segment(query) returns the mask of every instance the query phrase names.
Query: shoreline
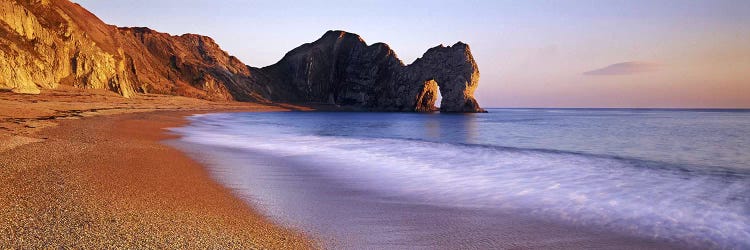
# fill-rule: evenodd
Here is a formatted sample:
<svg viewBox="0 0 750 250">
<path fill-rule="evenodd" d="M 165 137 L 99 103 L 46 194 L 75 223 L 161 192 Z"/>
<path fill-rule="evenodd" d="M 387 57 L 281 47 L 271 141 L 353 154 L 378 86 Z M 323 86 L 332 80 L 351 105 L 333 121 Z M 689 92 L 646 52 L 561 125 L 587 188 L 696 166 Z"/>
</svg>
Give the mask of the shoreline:
<svg viewBox="0 0 750 250">
<path fill-rule="evenodd" d="M 0 115 L 18 120 L 26 119 L 14 127 L 7 126 L 9 119 L 0 124 L 8 133 L 0 134 L 0 214 L 0 246 L 24 248 L 54 248 L 61 247 L 84 248 L 143 248 L 147 247 L 172 248 L 240 248 L 305 249 L 312 248 L 313 242 L 303 233 L 284 228 L 268 219 L 212 178 L 205 168 L 184 153 L 162 142 L 174 137 L 163 128 L 185 125 L 186 116 L 199 113 L 232 111 L 255 112 L 290 110 L 286 108 L 249 103 L 210 103 L 187 99 L 185 103 L 198 102 L 197 105 L 159 107 L 164 102 L 139 109 L 133 100 L 120 99 L 125 107 L 109 114 L 97 114 L 93 117 L 56 118 L 43 120 L 13 116 L 13 111 L 28 116 L 48 117 L 33 109 L 52 102 L 36 102 L 27 100 L 45 96 L 23 96 L 3 93 L 0 102 L 19 96 L 22 100 L 17 103 L 31 106 L 14 111 L 12 106 L 0 111 Z M 32 126 L 38 122 L 44 122 L 44 126 Z M 58 104 L 56 108 L 71 108 Z"/>
<path fill-rule="evenodd" d="M 147 247 L 194 248 L 236 248 L 309 249 L 324 243 L 318 236 L 334 242 L 342 240 L 306 227 L 281 222 L 271 214 L 264 213 L 262 206 L 252 202 L 212 174 L 210 165 L 188 152 L 167 142 L 180 138 L 164 128 L 186 126 L 188 116 L 203 113 L 285 111 L 314 109 L 284 104 L 271 106 L 257 103 L 209 102 L 187 98 L 158 96 L 143 103 L 138 99 L 118 99 L 121 103 L 97 100 L 87 103 L 77 99 L 66 101 L 57 97 L 46 100 L 44 95 L 28 96 L 0 93 L 0 104 L 7 104 L 8 97 L 20 97 L 21 102 L 1 110 L 0 117 L 13 117 L 15 111 L 29 117 L 0 120 L 0 245 L 24 248 L 55 247 L 96 248 L 143 248 Z M 493 234 L 507 236 L 494 246 L 559 247 L 577 248 L 586 246 L 680 248 L 685 246 L 585 228 L 556 225 L 507 214 L 500 214 L 505 219 L 488 221 L 485 215 L 465 211 L 436 209 L 425 206 L 405 207 L 377 204 L 381 212 L 409 211 L 410 220 L 436 221 L 422 214 L 440 214 L 439 218 L 460 215 L 482 221 L 484 232 L 471 241 L 484 242 Z M 363 202 L 346 211 L 357 213 L 371 209 L 373 204 Z M 37 110 L 39 106 L 54 103 L 55 118 Z M 446 220 L 441 228 L 462 227 L 469 232 L 477 225 L 460 225 Z M 273 189 L 280 185 L 256 183 L 258 190 Z M 336 194 L 350 194 L 351 190 L 337 189 Z M 7 123 L 24 119 L 8 130 Z M 321 216 L 335 221 L 342 218 Z M 101 98 L 100 94 L 85 98 Z M 348 197 L 356 201 L 362 197 Z M 12 133 L 3 134 L 3 128 Z M 440 244 L 453 244 L 446 240 Z M 311 190 L 322 188 L 314 185 Z"/>
<path fill-rule="evenodd" d="M 282 144 L 276 146 L 296 149 L 295 144 L 276 137 L 262 128 L 250 126 L 243 128 L 256 134 L 270 136 L 268 141 L 252 136 L 244 137 L 242 132 L 236 134 L 236 138 L 228 131 L 243 131 L 241 127 L 228 125 L 224 127 L 220 122 L 225 121 L 229 124 L 244 124 L 242 119 L 233 120 L 222 115 L 218 119 L 201 122 L 202 118 L 197 118 L 199 125 L 189 125 L 174 132 L 186 137 L 169 143 L 204 165 L 219 182 L 232 189 L 239 196 L 279 223 L 292 228 L 298 228 L 315 236 L 325 248 L 359 249 L 404 248 L 416 247 L 427 248 L 549 248 L 572 249 L 588 248 L 609 249 L 690 249 L 691 246 L 661 238 L 654 238 L 622 230 L 570 223 L 525 213 L 520 210 L 497 210 L 484 207 L 458 206 L 415 199 L 375 188 L 371 189 L 361 186 L 366 184 L 387 185 L 387 178 L 362 179 L 342 171 L 335 172 L 343 174 L 333 176 L 325 166 L 342 163 L 318 158 L 315 153 L 306 151 L 298 156 L 273 146 L 254 148 L 255 141 L 262 145 L 275 141 Z M 248 114 L 256 117 L 270 126 L 285 126 L 270 118 L 264 118 L 264 114 Z M 290 113 L 286 119 L 290 121 L 305 120 L 292 117 L 299 114 Z"/>
</svg>

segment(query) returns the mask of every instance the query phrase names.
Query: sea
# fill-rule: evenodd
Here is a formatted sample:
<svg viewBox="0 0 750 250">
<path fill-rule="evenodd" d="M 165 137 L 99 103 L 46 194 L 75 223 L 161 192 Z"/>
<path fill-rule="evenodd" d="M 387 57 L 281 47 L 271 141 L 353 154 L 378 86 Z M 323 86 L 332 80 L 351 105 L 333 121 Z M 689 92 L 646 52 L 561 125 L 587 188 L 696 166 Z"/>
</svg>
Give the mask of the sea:
<svg viewBox="0 0 750 250">
<path fill-rule="evenodd" d="M 182 137 L 170 142 L 207 166 L 215 178 L 270 218 L 285 226 L 313 235 L 324 248 L 348 249 L 523 248 L 689 248 L 750 249 L 750 110 L 678 109 L 488 109 L 489 113 L 470 114 L 346 112 L 297 112 L 215 113 L 190 116 L 188 126 L 169 129 Z"/>
</svg>

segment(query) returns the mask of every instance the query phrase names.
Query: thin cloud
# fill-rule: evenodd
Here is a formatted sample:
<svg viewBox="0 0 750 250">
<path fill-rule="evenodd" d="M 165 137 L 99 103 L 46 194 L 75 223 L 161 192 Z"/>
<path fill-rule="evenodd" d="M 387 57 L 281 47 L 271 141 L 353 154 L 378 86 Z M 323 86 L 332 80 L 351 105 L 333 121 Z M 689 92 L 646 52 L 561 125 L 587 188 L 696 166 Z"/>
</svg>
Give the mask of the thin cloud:
<svg viewBox="0 0 750 250">
<path fill-rule="evenodd" d="M 597 76 L 610 75 L 628 75 L 654 71 L 658 70 L 659 65 L 654 63 L 644 62 L 625 62 L 613 64 L 602 68 L 589 71 L 582 73 L 585 75 Z"/>
</svg>

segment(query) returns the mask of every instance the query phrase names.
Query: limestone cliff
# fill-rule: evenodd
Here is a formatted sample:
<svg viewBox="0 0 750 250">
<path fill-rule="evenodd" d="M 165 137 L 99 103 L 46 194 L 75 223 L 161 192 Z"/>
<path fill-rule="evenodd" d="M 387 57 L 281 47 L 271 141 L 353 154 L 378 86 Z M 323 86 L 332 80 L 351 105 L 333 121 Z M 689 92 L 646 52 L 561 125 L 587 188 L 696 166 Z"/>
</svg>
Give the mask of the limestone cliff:
<svg viewBox="0 0 750 250">
<path fill-rule="evenodd" d="M 434 109 L 438 88 L 443 97 L 440 110 L 446 112 L 483 112 L 472 95 L 479 84 L 479 72 L 468 45 L 459 42 L 451 47 L 438 46 L 427 51 L 422 58 L 417 59 L 413 64 L 406 66 L 386 44 L 378 43 L 368 46 L 358 35 L 341 31 L 329 31 L 317 41 L 303 45 L 289 52 L 276 64 L 260 69 L 266 76 L 271 76 L 269 86 L 273 86 L 271 100 L 323 103 L 360 107 L 370 110 L 387 111 L 430 111 Z"/>
<path fill-rule="evenodd" d="M 209 37 L 189 34 L 178 36 L 172 36 L 145 28 L 120 28 L 106 24 L 83 8 L 66 0 L 0 0 L 0 88 L 22 93 L 37 93 L 42 89 L 56 88 L 60 83 L 82 88 L 107 89 L 128 97 L 138 93 L 155 93 L 177 95 L 216 100 L 266 100 L 262 97 L 265 90 L 257 85 L 247 66 L 225 52 Z"/>
<path fill-rule="evenodd" d="M 23 93 L 38 93 L 42 90 L 55 88 L 62 84 L 83 88 L 106 89 L 128 97 L 142 93 L 178 95 L 213 100 L 269 101 L 305 103 L 326 103 L 379 111 L 433 111 L 439 90 L 443 97 L 440 110 L 447 112 L 483 112 L 472 95 L 479 81 L 479 72 L 468 45 L 459 42 L 451 47 L 438 46 L 429 50 L 411 65 L 404 65 L 387 45 L 382 43 L 368 45 L 357 35 L 341 31 L 330 31 L 317 41 L 303 45 L 289 52 L 276 64 L 262 68 L 249 67 L 224 51 L 209 37 L 190 34 L 175 36 L 145 28 L 122 28 L 108 25 L 83 8 L 67 0 L 0 0 L 0 89 Z"/>
</svg>

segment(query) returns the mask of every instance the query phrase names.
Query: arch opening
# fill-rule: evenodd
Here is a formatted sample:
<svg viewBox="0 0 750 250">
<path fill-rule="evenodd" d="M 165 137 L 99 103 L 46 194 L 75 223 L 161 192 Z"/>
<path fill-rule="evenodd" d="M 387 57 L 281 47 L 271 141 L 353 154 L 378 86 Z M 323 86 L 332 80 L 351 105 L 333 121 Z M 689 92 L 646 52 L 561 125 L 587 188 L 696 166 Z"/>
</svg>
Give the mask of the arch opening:
<svg viewBox="0 0 750 250">
<path fill-rule="evenodd" d="M 436 101 L 433 105 L 434 106 L 436 110 L 440 110 L 441 104 L 442 106 L 442 101 L 443 97 L 442 96 L 442 91 L 441 93 L 440 88 L 438 84 L 436 94 L 437 94 Z"/>
<path fill-rule="evenodd" d="M 433 112 L 439 110 L 435 105 L 437 100 L 440 96 L 439 86 L 435 80 L 428 80 L 424 82 L 424 83 L 417 97 L 415 111 L 420 112 Z"/>
</svg>

